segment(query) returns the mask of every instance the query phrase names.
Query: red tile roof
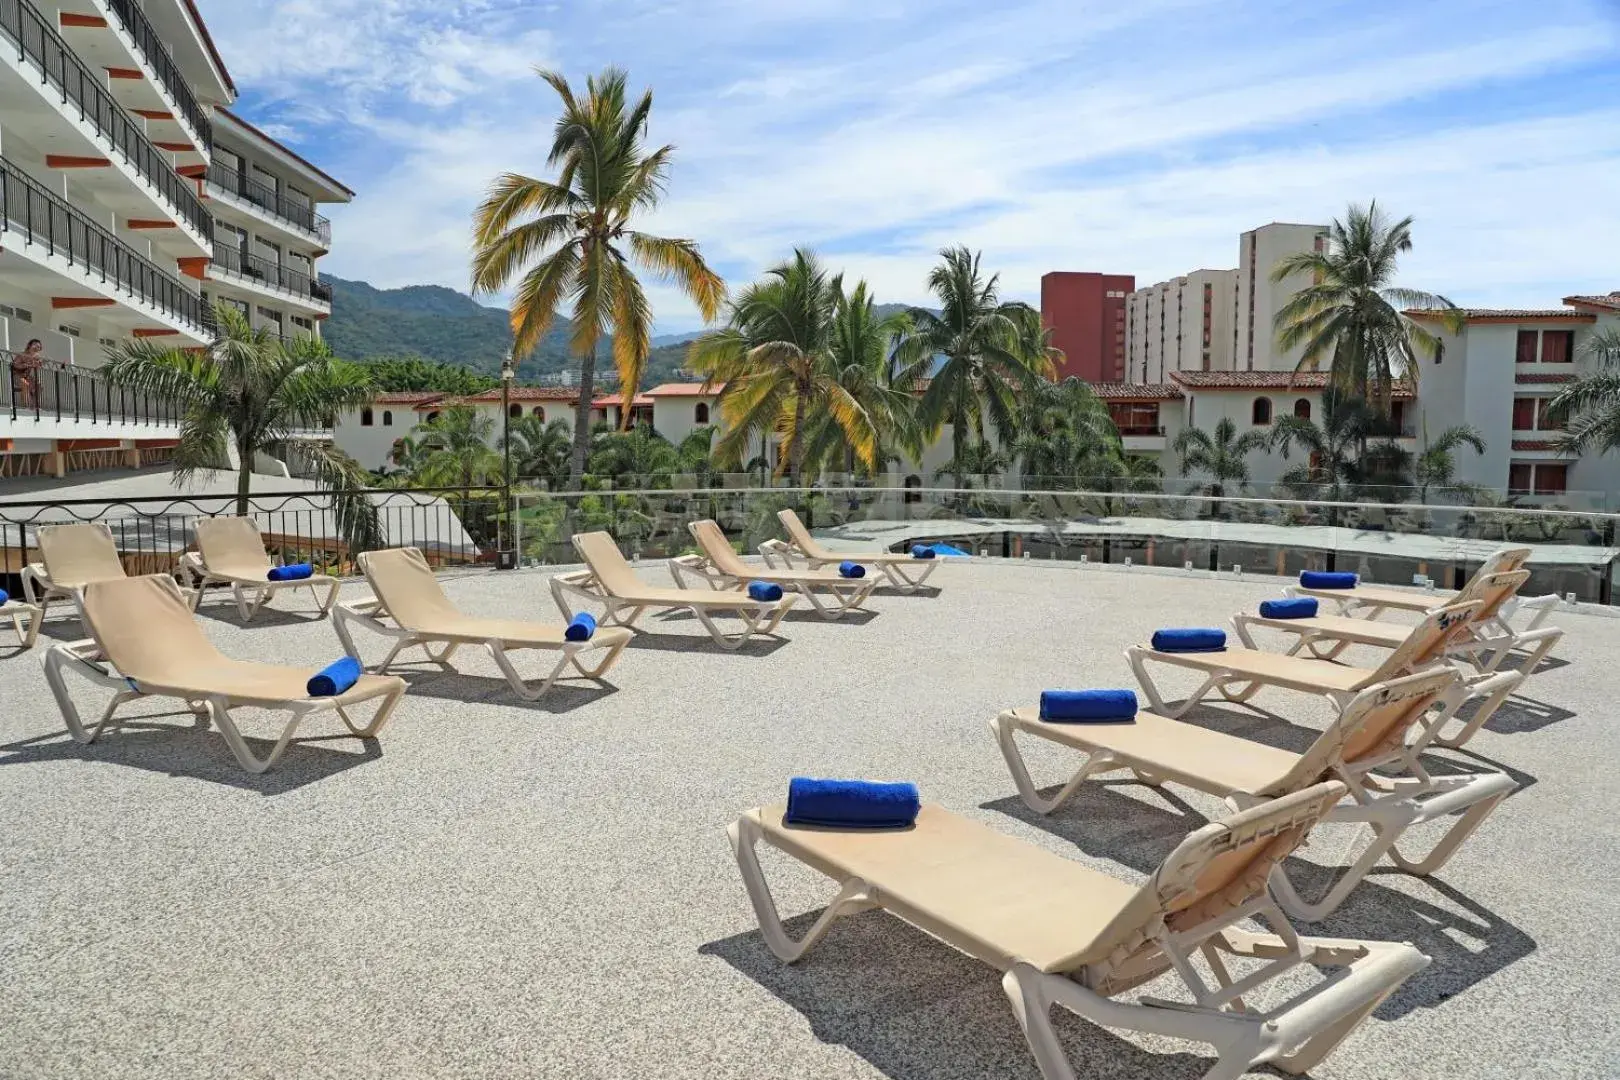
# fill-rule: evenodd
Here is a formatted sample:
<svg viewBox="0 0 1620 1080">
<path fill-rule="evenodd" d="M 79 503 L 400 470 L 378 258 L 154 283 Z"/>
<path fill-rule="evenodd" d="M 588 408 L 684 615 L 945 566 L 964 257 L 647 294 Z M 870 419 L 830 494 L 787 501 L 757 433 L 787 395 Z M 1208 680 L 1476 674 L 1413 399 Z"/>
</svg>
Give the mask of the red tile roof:
<svg viewBox="0 0 1620 1080">
<path fill-rule="evenodd" d="M 1551 440 L 1512 440 L 1512 451 L 1520 452 L 1556 451 L 1559 444 Z"/>
<path fill-rule="evenodd" d="M 644 396 L 652 398 L 665 397 L 717 397 L 724 388 L 725 382 L 712 384 L 689 382 L 674 382 L 658 385 L 644 392 Z"/>
<path fill-rule="evenodd" d="M 610 406 L 623 406 L 622 394 L 616 394 L 598 397 L 593 400 L 593 406 L 599 408 Z M 632 400 L 632 407 L 641 406 L 650 406 L 654 404 L 653 399 L 643 394 L 639 394 Z"/>
<path fill-rule="evenodd" d="M 1578 378 L 1575 373 L 1526 372 L 1516 374 L 1515 381 L 1519 385 L 1542 384 L 1560 384 L 1574 382 Z"/>
<path fill-rule="evenodd" d="M 510 400 L 515 402 L 522 401 L 561 401 L 574 402 L 578 400 L 579 392 L 578 387 L 548 386 L 544 387 L 522 386 L 512 386 L 510 390 Z M 459 399 L 454 403 L 478 404 L 491 403 L 499 404 L 502 399 L 502 389 L 497 387 L 472 396 Z"/>
<path fill-rule="evenodd" d="M 1188 390 L 1213 391 L 1268 389 L 1276 390 L 1320 391 L 1328 387 L 1330 375 L 1323 372 L 1251 371 L 1174 371 L 1169 376 Z M 1397 382 L 1392 395 L 1395 399 L 1408 399 L 1415 396 L 1410 386 Z"/>
<path fill-rule="evenodd" d="M 1180 387 L 1172 384 L 1138 384 L 1114 382 L 1092 383 L 1091 388 L 1098 398 L 1107 401 L 1166 401 L 1179 399 L 1184 396 Z"/>
<path fill-rule="evenodd" d="M 403 391 L 399 392 L 383 392 L 376 395 L 373 400 L 377 404 L 414 404 L 440 400 L 446 396 L 443 392 L 429 391 Z"/>
<path fill-rule="evenodd" d="M 1469 322 L 1482 322 L 1562 321 L 1595 322 L 1595 316 L 1589 313 L 1560 309 L 1456 309 L 1456 313 Z M 1414 319 L 1429 320 L 1438 320 L 1444 312 L 1433 309 L 1407 309 L 1404 314 Z"/>
<path fill-rule="evenodd" d="M 1620 312 L 1620 289 L 1605 295 L 1579 295 L 1564 297 L 1562 302 L 1568 305 L 1603 308 L 1607 311 Z"/>
</svg>

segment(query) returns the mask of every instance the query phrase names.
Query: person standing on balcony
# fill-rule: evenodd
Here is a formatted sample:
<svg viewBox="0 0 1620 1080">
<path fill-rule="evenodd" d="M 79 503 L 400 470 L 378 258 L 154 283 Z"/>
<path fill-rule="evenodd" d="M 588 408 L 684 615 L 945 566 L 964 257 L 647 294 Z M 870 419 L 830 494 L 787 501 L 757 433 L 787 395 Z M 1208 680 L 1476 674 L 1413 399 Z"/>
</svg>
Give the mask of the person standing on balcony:
<svg viewBox="0 0 1620 1080">
<path fill-rule="evenodd" d="M 38 372 L 45 360 L 42 340 L 33 338 L 28 343 L 23 353 L 13 355 L 11 362 L 11 368 L 14 396 L 19 405 L 30 408 L 36 407 L 38 396 Z"/>
</svg>

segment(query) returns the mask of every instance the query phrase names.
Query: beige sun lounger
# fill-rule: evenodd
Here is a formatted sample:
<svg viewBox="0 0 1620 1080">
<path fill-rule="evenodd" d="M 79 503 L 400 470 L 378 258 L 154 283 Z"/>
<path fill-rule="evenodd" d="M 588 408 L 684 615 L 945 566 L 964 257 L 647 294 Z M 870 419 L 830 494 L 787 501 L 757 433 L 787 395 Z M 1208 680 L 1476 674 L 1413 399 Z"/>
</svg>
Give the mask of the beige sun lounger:
<svg viewBox="0 0 1620 1080">
<path fill-rule="evenodd" d="M 1073 1070 L 1051 1024 L 1050 1009 L 1056 1003 L 1097 1024 L 1210 1044 L 1218 1053 L 1204 1080 L 1233 1080 L 1266 1062 L 1288 1073 L 1305 1073 L 1325 1057 L 1429 958 L 1408 944 L 1299 938 L 1267 890 L 1267 878 L 1346 788 L 1331 781 L 1234 814 L 1191 833 L 1142 886 L 1135 886 L 932 805 L 925 805 L 913 828 L 895 831 L 835 830 L 786 826 L 781 805 L 747 812 L 728 830 L 765 943 L 783 962 L 797 961 L 840 916 L 877 907 L 1003 972 L 1002 984 L 1045 1080 L 1075 1080 Z M 762 840 L 840 884 L 830 904 L 800 940 L 788 937 L 755 852 Z M 1177 1000 L 1126 997 L 1133 988 L 1172 970 L 1183 983 Z M 1323 979 L 1306 981 L 1306 965 L 1336 969 Z M 1250 917 L 1266 922 L 1270 935 L 1239 928 Z M 1207 964 L 1214 983 L 1193 962 L 1197 955 Z M 1230 957 L 1254 970 L 1229 970 Z"/>
<path fill-rule="evenodd" d="M 0 605 L 0 618 L 9 618 L 12 624 L 20 645 L 24 649 L 32 649 L 37 643 L 43 612 L 41 607 L 26 601 L 10 600 Z"/>
<path fill-rule="evenodd" d="M 876 579 L 849 579 L 834 571 L 751 567 L 738 556 L 716 522 L 706 519 L 689 523 L 688 528 L 701 549 L 702 555 L 680 556 L 669 560 L 668 567 L 678 586 L 687 587 L 686 576 L 692 575 L 712 589 L 738 589 L 755 580 L 773 583 L 800 594 L 826 619 L 837 619 L 848 612 L 861 609 L 876 587 Z"/>
<path fill-rule="evenodd" d="M 786 539 L 770 539 L 760 544 L 759 551 L 768 566 L 774 568 L 779 560 L 783 569 L 793 569 L 795 557 L 803 559 L 809 569 L 814 570 L 848 561 L 872 568 L 882 573 L 892 586 L 905 593 L 919 590 L 942 560 L 938 559 L 916 559 L 909 555 L 886 552 L 834 552 L 822 546 L 810 533 L 794 510 L 784 508 L 776 514 L 787 535 Z"/>
<path fill-rule="evenodd" d="M 242 621 L 249 621 L 270 598 L 279 592 L 308 587 L 315 598 L 322 618 L 330 612 L 338 596 L 339 583 L 335 579 L 318 574 L 305 580 L 273 582 L 267 576 L 273 568 L 257 526 L 252 519 L 243 517 L 199 518 L 195 526 L 198 551 L 182 556 L 182 566 L 192 574 L 196 583 L 195 611 L 207 586 L 214 583 L 230 584 Z"/>
<path fill-rule="evenodd" d="M 1037 813 L 1050 814 L 1069 800 L 1087 779 L 1125 770 L 1152 787 L 1175 782 L 1223 799 L 1234 809 L 1255 805 L 1333 778 L 1345 783 L 1349 796 L 1326 813 L 1325 820 L 1360 824 L 1351 841 L 1352 849 L 1371 836 L 1361 855 L 1312 900 L 1305 900 L 1280 866 L 1272 887 L 1288 914 L 1312 922 L 1331 914 L 1384 857 L 1403 870 L 1423 877 L 1441 870 L 1461 844 L 1518 785 L 1510 776 L 1496 771 L 1437 777 L 1426 771 L 1415 748 L 1432 721 L 1429 714 L 1450 709 L 1460 682 L 1454 670 L 1440 668 L 1381 682 L 1359 692 L 1304 753 L 1295 753 L 1143 711 L 1129 723 L 1058 723 L 1041 721 L 1038 707 L 1004 711 L 991 725 L 1023 802 Z M 1053 797 L 1044 797 L 1031 779 L 1015 735 L 1030 735 L 1087 755 L 1081 766 Z M 1454 814 L 1461 815 L 1423 857 L 1403 855 L 1398 846 L 1407 829 Z"/>
<path fill-rule="evenodd" d="M 613 538 L 606 531 L 573 535 L 571 542 L 589 569 L 551 578 L 552 596 L 566 620 L 574 615 L 569 595 L 604 606 L 603 623 L 629 627 L 647 611 L 688 610 L 694 615 L 720 647 L 734 651 L 755 635 L 772 635 L 796 598 L 790 595 L 773 602 L 757 601 L 741 590 L 684 589 L 650 586 L 641 581 L 623 556 Z M 713 620 L 717 614 L 734 614 L 744 622 L 743 632 L 727 636 Z"/>
<path fill-rule="evenodd" d="M 480 645 L 489 652 L 515 693 L 525 700 L 537 700 L 552 688 L 570 665 L 586 678 L 600 680 L 617 661 L 634 634 L 626 628 L 602 627 L 586 642 L 567 641 L 563 627 L 532 622 L 478 618 L 462 614 L 450 601 L 421 552 L 413 547 L 364 553 L 357 560 L 375 596 L 370 599 L 339 604 L 335 610 L 334 627 L 349 656 L 361 659 L 352 634 L 353 625 L 396 640 L 394 646 L 373 671 L 384 672 L 402 651 L 419 645 L 434 664 L 451 671 L 450 660 L 461 645 Z M 559 654 L 554 668 L 538 688 L 531 688 L 515 669 L 508 654 L 521 650 L 553 651 Z M 582 655 L 606 651 L 594 667 L 584 666 Z"/>
<path fill-rule="evenodd" d="M 147 697 L 177 698 L 201 718 L 216 724 L 243 769 L 260 774 L 279 759 L 303 719 L 312 714 L 334 710 L 354 735 L 368 739 L 382 730 L 406 688 L 401 678 L 364 675 L 348 692 L 333 698 L 309 698 L 305 684 L 319 669 L 276 666 L 231 659 L 221 654 L 203 634 L 173 579 L 161 575 L 92 582 L 76 597 L 90 639 L 53 646 L 45 655 L 45 675 L 72 738 L 81 743 L 93 743 L 124 704 Z M 232 715 L 241 706 L 291 714 L 271 753 L 260 759 L 249 749 Z M 65 684 L 67 669 L 117 693 L 92 727 L 85 726 Z M 370 724 L 357 726 L 347 712 L 352 706 L 381 699 Z"/>
<path fill-rule="evenodd" d="M 1351 589 L 1308 589 L 1297 584 L 1285 587 L 1285 594 L 1291 596 L 1308 596 L 1335 603 L 1340 615 L 1377 619 L 1389 612 L 1423 613 L 1436 607 L 1458 602 L 1471 588 L 1477 588 L 1481 580 L 1495 574 L 1519 571 L 1528 562 L 1532 552 L 1530 548 L 1502 548 L 1487 557 L 1462 590 L 1433 592 L 1374 585 L 1358 585 Z M 1507 631 L 1506 620 L 1520 609 L 1534 613 L 1522 632 L 1536 631 L 1560 599 L 1555 593 L 1529 598 L 1514 596 L 1496 617 L 1503 621 L 1502 629 Z"/>
</svg>

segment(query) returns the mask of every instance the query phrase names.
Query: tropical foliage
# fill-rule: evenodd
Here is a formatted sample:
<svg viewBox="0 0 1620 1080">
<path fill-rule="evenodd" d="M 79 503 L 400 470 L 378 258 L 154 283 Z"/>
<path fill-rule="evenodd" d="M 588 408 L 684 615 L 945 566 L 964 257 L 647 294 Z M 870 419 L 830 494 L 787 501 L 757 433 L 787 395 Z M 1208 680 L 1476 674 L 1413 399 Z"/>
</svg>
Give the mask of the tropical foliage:
<svg viewBox="0 0 1620 1080">
<path fill-rule="evenodd" d="M 416 428 L 411 441 L 402 448 L 396 443 L 396 451 L 411 456 L 413 481 L 428 487 L 470 487 L 499 484 L 503 477 L 503 457 L 493 446 L 495 424 L 489 417 L 468 406 L 455 406 L 445 409 L 432 419 Z"/>
<path fill-rule="evenodd" d="M 1121 478 L 1136 465 L 1127 465 L 1121 439 L 1105 405 L 1087 384 L 1073 377 L 1057 383 L 1042 381 L 1030 389 L 1018 421 L 1020 433 L 1011 445 L 1027 483 L 1077 490 L 1104 478 L 1111 480 Z"/>
<path fill-rule="evenodd" d="M 1195 472 L 1208 477 L 1207 492 L 1218 498 L 1225 495 L 1228 485 L 1246 485 L 1250 475 L 1247 457 L 1254 452 L 1268 447 L 1271 435 L 1262 429 L 1253 429 L 1238 436 L 1235 423 L 1228 418 L 1222 418 L 1212 432 L 1199 428 L 1187 428 L 1180 432 L 1171 446 L 1180 457 L 1180 472 L 1183 477 Z"/>
<path fill-rule="evenodd" d="M 432 391 L 468 397 L 498 385 L 497 380 L 460 366 L 407 355 L 403 356 L 378 356 L 369 358 L 359 364 L 369 373 L 373 386 L 380 392 Z"/>
<path fill-rule="evenodd" d="M 1566 429 L 1560 441 L 1560 450 L 1567 455 L 1575 456 L 1591 452 L 1607 453 L 1620 446 L 1620 330 L 1606 329 L 1593 335 L 1582 347 L 1582 353 L 1592 364 L 1594 370 L 1558 392 L 1547 404 L 1550 420 Z"/>
</svg>

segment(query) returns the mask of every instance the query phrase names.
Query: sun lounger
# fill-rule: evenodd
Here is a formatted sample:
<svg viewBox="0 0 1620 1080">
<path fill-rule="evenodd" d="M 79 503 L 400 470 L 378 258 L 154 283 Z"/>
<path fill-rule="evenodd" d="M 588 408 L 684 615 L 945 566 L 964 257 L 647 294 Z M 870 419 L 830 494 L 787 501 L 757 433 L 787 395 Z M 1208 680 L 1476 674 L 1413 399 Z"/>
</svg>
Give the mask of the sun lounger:
<svg viewBox="0 0 1620 1080">
<path fill-rule="evenodd" d="M 1350 842 L 1355 847 L 1371 836 L 1361 855 L 1313 899 L 1304 899 L 1280 867 L 1273 888 L 1288 914 L 1312 922 L 1330 915 L 1384 857 L 1401 869 L 1424 877 L 1441 869 L 1464 841 L 1518 785 L 1500 771 L 1434 777 L 1424 766 L 1416 749 L 1436 714 L 1451 709 L 1460 676 L 1443 667 L 1378 683 L 1357 693 L 1304 753 L 1295 753 L 1143 711 L 1130 723 L 1054 723 L 1041 720 L 1038 707 L 1004 711 L 991 725 L 1023 802 L 1037 813 L 1050 814 L 1070 799 L 1087 779 L 1125 770 L 1151 786 L 1176 783 L 1222 798 L 1233 808 L 1250 807 L 1333 778 L 1347 785 L 1348 797 L 1330 809 L 1323 820 L 1361 824 Z M 1033 736 L 1087 755 L 1081 766 L 1054 796 L 1044 797 L 1031 779 L 1015 735 Z M 1426 855 L 1411 858 L 1398 845 L 1409 828 L 1460 813 Z"/>
<path fill-rule="evenodd" d="M 840 916 L 877 907 L 1003 972 L 1002 984 L 1045 1080 L 1073 1080 L 1074 1073 L 1050 1020 L 1054 1003 L 1100 1025 L 1211 1044 L 1218 1055 L 1204 1080 L 1232 1080 L 1265 1062 L 1290 1073 L 1302 1073 L 1320 1062 L 1404 981 L 1427 965 L 1429 959 L 1408 944 L 1299 938 L 1266 889 L 1271 872 L 1346 789 L 1329 782 L 1248 809 L 1192 832 L 1142 886 L 1135 886 L 930 804 L 924 806 L 913 828 L 894 831 L 835 830 L 784 825 L 781 805 L 748 812 L 729 828 L 729 836 L 766 945 L 784 962 L 797 961 Z M 790 939 L 760 867 L 756 849 L 761 840 L 840 884 L 832 901 L 801 939 Z M 1185 988 L 1174 1000 L 1126 997 L 1133 988 L 1172 970 Z M 1307 982 L 1305 966 L 1333 967 L 1332 975 Z M 1270 935 L 1239 928 L 1250 917 L 1265 921 Z M 1206 963 L 1214 982 L 1194 964 L 1195 955 Z"/>
<path fill-rule="evenodd" d="M 31 649 L 36 645 L 43 614 L 41 606 L 24 601 L 9 600 L 0 605 L 0 617 L 9 617 L 22 649 Z"/>
<path fill-rule="evenodd" d="M 230 585 L 243 621 L 251 620 L 264 604 L 278 592 L 308 587 L 318 603 L 320 616 L 327 616 L 337 599 L 339 584 L 335 579 L 320 574 L 301 580 L 271 581 L 268 576 L 273 568 L 257 526 L 250 518 L 238 517 L 199 518 L 195 526 L 198 551 L 184 556 L 181 563 L 194 577 L 197 591 L 192 608 L 199 606 L 204 590 L 212 583 L 226 583 Z"/>
<path fill-rule="evenodd" d="M 779 561 L 783 569 L 794 569 L 794 557 L 802 558 L 809 569 L 815 570 L 849 561 L 880 571 L 894 588 L 904 592 L 912 592 L 920 589 L 942 560 L 936 559 L 917 559 L 908 554 L 885 552 L 834 552 L 822 546 L 810 533 L 794 510 L 782 509 L 777 515 L 787 535 L 785 539 L 770 539 L 760 544 L 759 551 L 768 566 L 774 569 Z"/>
<path fill-rule="evenodd" d="M 669 560 L 669 571 L 679 586 L 686 586 L 686 575 L 692 575 L 712 589 L 739 589 L 756 580 L 773 583 L 800 594 L 826 619 L 837 619 L 848 612 L 861 609 L 876 587 L 876 579 L 844 577 L 836 571 L 750 567 L 738 556 L 716 522 L 706 519 L 689 523 L 688 527 L 703 554 L 677 557 Z"/>
<path fill-rule="evenodd" d="M 526 700 L 536 700 L 552 688 L 570 665 L 588 679 L 600 679 L 616 662 L 633 635 L 629 629 L 599 627 L 588 641 L 567 641 L 564 627 L 531 622 L 480 618 L 464 615 L 451 603 L 421 552 L 413 547 L 364 553 L 357 560 L 375 596 L 370 599 L 338 604 L 333 625 L 348 655 L 361 659 L 352 634 L 353 625 L 396 640 L 390 652 L 372 671 L 384 672 L 404 649 L 420 646 L 432 662 L 447 670 L 457 649 L 463 645 L 482 646 L 489 652 L 515 693 Z M 514 668 L 509 653 L 521 650 L 553 651 L 559 654 L 554 668 L 538 688 L 531 688 Z M 595 667 L 587 667 L 580 658 L 589 653 L 602 653 Z"/>
<path fill-rule="evenodd" d="M 1481 580 L 1495 574 L 1519 571 L 1527 563 L 1532 553 L 1530 548 L 1503 548 L 1487 557 L 1462 590 L 1433 592 L 1374 585 L 1358 585 L 1351 589 L 1325 589 L 1307 588 L 1298 584 L 1287 586 L 1284 591 L 1288 596 L 1309 596 L 1334 603 L 1341 615 L 1377 619 L 1391 611 L 1420 613 L 1458 601 L 1471 588 L 1475 588 Z M 1520 609 L 1534 613 L 1521 632 L 1535 631 L 1555 607 L 1559 598 L 1556 593 L 1530 598 L 1514 596 L 1497 616 L 1504 622 Z"/>
<path fill-rule="evenodd" d="M 606 607 L 602 622 L 629 627 L 647 611 L 688 610 L 694 615 L 720 647 L 734 651 L 755 635 L 766 636 L 774 634 L 783 616 L 792 608 L 795 596 L 786 596 L 776 601 L 755 601 L 746 591 L 657 587 L 641 582 L 609 533 L 596 532 L 574 535 L 571 542 L 589 569 L 551 578 L 553 598 L 565 618 L 574 616 L 569 595 Z M 718 614 L 734 614 L 744 622 L 742 633 L 726 635 L 713 619 Z"/>
<path fill-rule="evenodd" d="M 400 678 L 363 675 L 353 687 L 336 697 L 309 697 L 306 685 L 318 669 L 278 666 L 235 660 L 221 654 L 202 632 L 174 580 L 161 575 L 92 582 L 76 597 L 90 639 L 53 646 L 45 656 L 45 675 L 71 736 L 80 743 L 93 743 L 123 705 L 145 697 L 177 698 L 204 720 L 216 724 L 243 769 L 260 774 L 279 759 L 304 717 L 334 710 L 353 734 L 364 739 L 376 735 L 386 724 L 406 687 Z M 291 714 L 270 754 L 258 758 L 243 739 L 232 713 L 243 706 Z M 64 675 L 68 669 L 116 694 L 96 724 L 86 727 L 68 691 Z M 359 726 L 349 716 L 351 706 L 380 700 L 370 724 Z"/>
<path fill-rule="evenodd" d="M 1326 696 L 1340 712 L 1356 694 L 1380 682 L 1449 662 L 1447 656 L 1450 645 L 1468 632 L 1468 620 L 1480 604 L 1474 602 L 1442 607 L 1428 613 L 1421 623 L 1408 629 L 1405 637 L 1378 668 L 1361 668 L 1313 658 L 1286 655 L 1242 647 L 1230 647 L 1216 652 L 1171 652 L 1144 645 L 1132 646 L 1124 653 L 1148 700 L 1153 712 L 1176 719 L 1213 691 L 1232 703 L 1246 704 L 1261 688 L 1270 686 Z M 1205 681 L 1181 704 L 1173 708 L 1167 704 L 1147 670 L 1149 661 L 1204 673 Z M 1519 672 L 1501 672 L 1488 689 L 1492 711 L 1524 677 Z M 1439 722 L 1430 731 L 1431 736 L 1438 732 Z"/>
</svg>

